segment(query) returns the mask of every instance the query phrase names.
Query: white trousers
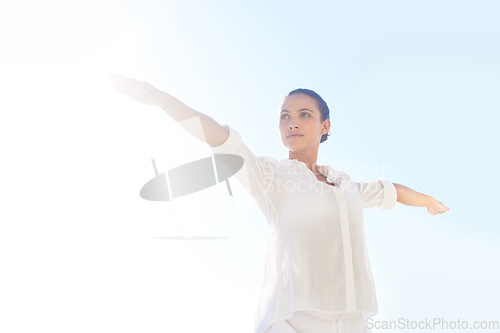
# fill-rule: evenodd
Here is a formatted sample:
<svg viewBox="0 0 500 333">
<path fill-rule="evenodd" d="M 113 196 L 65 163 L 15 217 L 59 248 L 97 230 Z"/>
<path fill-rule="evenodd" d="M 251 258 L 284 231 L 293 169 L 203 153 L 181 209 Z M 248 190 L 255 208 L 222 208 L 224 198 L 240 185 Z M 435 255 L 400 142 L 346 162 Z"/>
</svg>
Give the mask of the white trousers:
<svg viewBox="0 0 500 333">
<path fill-rule="evenodd" d="M 372 333 L 372 331 L 366 328 L 365 318 L 362 313 L 344 314 L 339 315 L 327 314 L 311 311 L 296 311 L 291 318 L 273 323 L 264 333 Z"/>
</svg>

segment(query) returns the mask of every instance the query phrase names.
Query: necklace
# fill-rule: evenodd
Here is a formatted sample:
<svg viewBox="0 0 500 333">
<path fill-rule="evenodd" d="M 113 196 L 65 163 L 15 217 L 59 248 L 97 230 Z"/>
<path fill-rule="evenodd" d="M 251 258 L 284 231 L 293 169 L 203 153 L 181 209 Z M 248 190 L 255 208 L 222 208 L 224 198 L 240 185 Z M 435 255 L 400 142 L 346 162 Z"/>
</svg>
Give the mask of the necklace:
<svg viewBox="0 0 500 333">
<path fill-rule="evenodd" d="M 330 182 L 327 180 L 327 176 L 318 171 L 318 174 L 323 177 L 324 177 L 325 181 L 324 179 L 324 182 L 332 186 L 336 186 L 335 183 Z"/>
</svg>

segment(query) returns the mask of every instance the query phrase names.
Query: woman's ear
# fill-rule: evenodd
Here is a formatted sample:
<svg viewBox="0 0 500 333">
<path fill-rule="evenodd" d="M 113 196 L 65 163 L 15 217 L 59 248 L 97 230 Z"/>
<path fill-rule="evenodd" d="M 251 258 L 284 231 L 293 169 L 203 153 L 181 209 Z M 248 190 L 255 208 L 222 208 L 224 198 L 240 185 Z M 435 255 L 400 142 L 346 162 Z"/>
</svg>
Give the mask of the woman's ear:
<svg viewBox="0 0 500 333">
<path fill-rule="evenodd" d="M 329 132 L 330 130 L 331 124 L 330 119 L 326 119 L 323 123 L 322 130 L 321 129 L 321 134 L 325 134 Z"/>
</svg>

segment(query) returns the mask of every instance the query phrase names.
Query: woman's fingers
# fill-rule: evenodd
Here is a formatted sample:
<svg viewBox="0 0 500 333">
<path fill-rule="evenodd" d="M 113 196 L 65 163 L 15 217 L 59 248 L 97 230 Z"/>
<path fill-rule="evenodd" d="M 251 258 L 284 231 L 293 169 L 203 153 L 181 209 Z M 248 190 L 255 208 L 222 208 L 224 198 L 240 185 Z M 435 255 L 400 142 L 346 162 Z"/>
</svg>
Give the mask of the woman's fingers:
<svg viewBox="0 0 500 333">
<path fill-rule="evenodd" d="M 109 78 L 112 83 L 116 89 L 123 93 L 127 95 L 131 98 L 141 103 L 146 104 L 153 104 L 150 97 L 153 92 L 157 89 L 146 82 L 137 80 L 130 78 L 117 74 L 113 74 L 109 73 Z"/>
<path fill-rule="evenodd" d="M 428 212 L 433 215 L 440 214 L 442 214 L 450 210 L 450 209 L 440 202 L 437 201 L 436 204 L 427 208 Z"/>
<path fill-rule="evenodd" d="M 439 205 L 439 210 L 441 214 L 446 212 L 449 211 L 449 208 L 445 206 L 445 205 L 440 202 L 439 201 L 440 207 Z"/>
<path fill-rule="evenodd" d="M 117 89 L 123 92 L 129 91 L 131 87 L 132 86 L 133 86 L 135 80 L 123 76 L 118 74 L 109 74 L 109 76 L 110 80 Z"/>
</svg>

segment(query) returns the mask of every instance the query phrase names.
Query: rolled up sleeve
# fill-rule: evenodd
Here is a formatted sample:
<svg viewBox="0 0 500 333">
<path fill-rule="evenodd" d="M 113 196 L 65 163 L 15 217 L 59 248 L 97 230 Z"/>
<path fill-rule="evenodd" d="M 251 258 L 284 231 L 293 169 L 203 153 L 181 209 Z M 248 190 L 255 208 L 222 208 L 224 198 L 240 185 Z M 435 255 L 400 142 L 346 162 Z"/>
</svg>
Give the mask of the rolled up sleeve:
<svg viewBox="0 0 500 333">
<path fill-rule="evenodd" d="M 270 163 L 272 163 L 273 159 L 267 156 L 256 156 L 244 143 L 239 133 L 233 129 L 228 125 L 222 125 L 229 131 L 229 135 L 224 143 L 218 146 L 209 146 L 214 154 L 234 154 L 240 156 L 245 160 L 243 166 L 235 175 L 235 177 L 238 181 L 251 196 L 258 201 L 264 197 L 271 187 L 273 168 L 270 167 Z"/>
<path fill-rule="evenodd" d="M 380 179 L 376 179 L 369 182 L 353 182 L 358 190 L 363 204 L 363 208 L 393 209 L 396 205 L 397 201 L 397 192 L 395 187 L 393 183 L 385 179 L 381 178 Z"/>
<path fill-rule="evenodd" d="M 240 146 L 242 142 L 241 137 L 238 132 L 237 132 L 229 126 L 227 125 L 223 125 L 224 129 L 225 128 L 229 131 L 229 135 L 225 142 L 220 145 L 216 146 L 210 146 L 210 147 L 214 153 L 229 154 L 235 154 Z"/>
</svg>

